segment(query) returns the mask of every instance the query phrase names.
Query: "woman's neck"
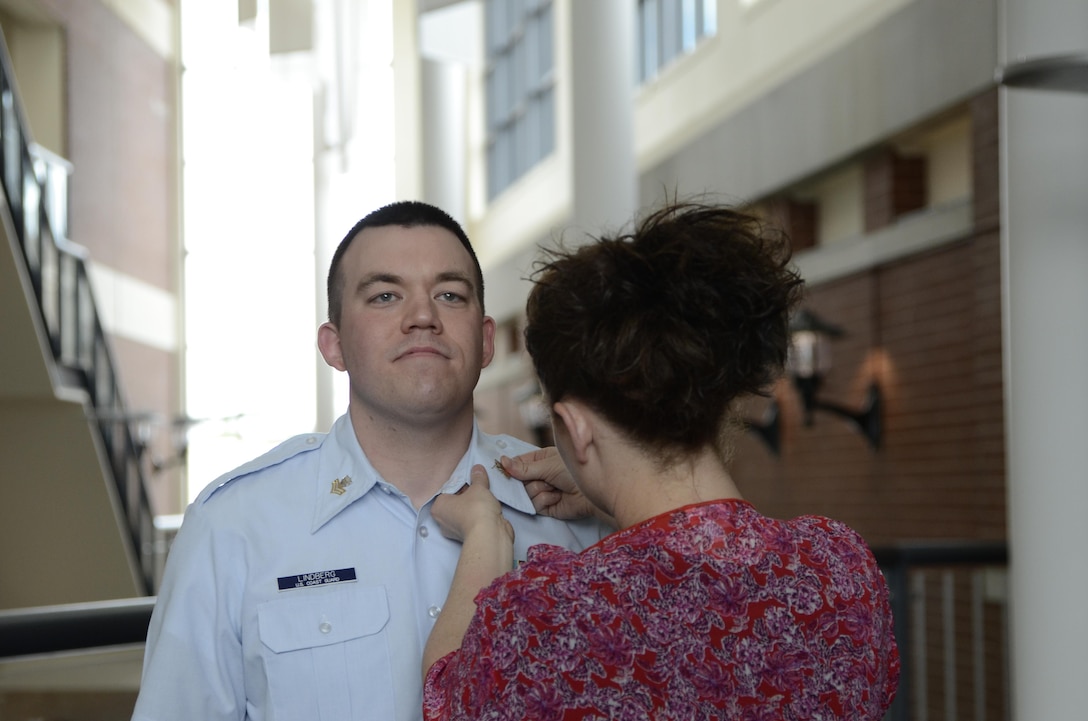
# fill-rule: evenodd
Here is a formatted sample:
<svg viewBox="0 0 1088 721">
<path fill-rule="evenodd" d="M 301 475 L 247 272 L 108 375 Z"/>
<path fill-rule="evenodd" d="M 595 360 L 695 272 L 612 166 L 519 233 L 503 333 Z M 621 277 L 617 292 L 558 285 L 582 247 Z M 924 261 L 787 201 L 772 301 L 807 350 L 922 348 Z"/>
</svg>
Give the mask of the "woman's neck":
<svg viewBox="0 0 1088 721">
<path fill-rule="evenodd" d="M 622 529 L 650 518 L 684 506 L 715 500 L 742 498 L 718 453 L 709 447 L 664 468 L 653 458 L 641 453 L 630 455 L 631 450 L 628 446 L 623 453 L 606 453 L 601 466 L 602 501 L 612 508 L 605 508 Z"/>
</svg>

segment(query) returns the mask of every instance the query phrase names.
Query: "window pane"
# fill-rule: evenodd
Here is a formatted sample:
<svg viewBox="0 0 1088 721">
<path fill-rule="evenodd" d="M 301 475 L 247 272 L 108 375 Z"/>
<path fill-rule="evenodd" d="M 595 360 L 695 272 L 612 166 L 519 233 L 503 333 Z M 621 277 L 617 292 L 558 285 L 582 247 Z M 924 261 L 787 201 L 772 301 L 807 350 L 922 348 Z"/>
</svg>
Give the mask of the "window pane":
<svg viewBox="0 0 1088 721">
<path fill-rule="evenodd" d="M 509 141 L 509 134 L 507 130 L 503 130 L 497 135 L 495 149 L 495 172 L 494 177 L 496 194 L 509 185 L 511 179 L 510 164 Z"/>
<path fill-rule="evenodd" d="M 643 61 L 642 68 L 644 81 L 653 78 L 656 74 L 659 66 L 658 41 L 658 0 L 643 0 L 640 7 L 640 13 L 642 29 L 641 42 Z"/>
<path fill-rule="evenodd" d="M 553 80 L 553 0 L 489 0 L 485 6 L 487 29 L 489 36 L 487 61 L 490 72 L 486 86 L 488 119 L 488 194 L 493 198 L 541 159 L 555 145 L 551 136 L 554 126 L 554 105 L 550 96 Z"/>
<path fill-rule="evenodd" d="M 526 25 L 523 45 L 524 49 L 525 74 L 524 79 L 525 87 L 531 90 L 537 86 L 541 79 L 540 21 L 538 16 L 531 16 Z"/>
<path fill-rule="evenodd" d="M 680 52 L 681 25 L 680 20 L 680 0 L 660 0 L 661 6 L 661 11 L 660 15 L 661 21 L 660 35 L 661 41 L 661 58 L 660 65 L 663 66 L 677 57 Z"/>
<path fill-rule="evenodd" d="M 545 157 L 554 151 L 555 141 L 555 118 L 554 87 L 549 87 L 541 96 L 541 131 L 540 136 L 541 158 Z"/>
<path fill-rule="evenodd" d="M 513 162 L 513 177 L 518 178 L 527 172 L 531 167 L 529 140 L 527 136 L 527 124 L 523 115 L 516 119 L 513 128 L 512 138 Z"/>
<path fill-rule="evenodd" d="M 702 35 L 710 37 L 716 34 L 717 22 L 717 0 L 703 0 L 703 22 Z"/>
<path fill-rule="evenodd" d="M 682 0 L 682 51 L 689 52 L 694 48 L 698 35 L 697 0 Z"/>
<path fill-rule="evenodd" d="M 508 73 L 509 65 L 505 58 L 499 58 L 496 62 L 493 72 L 494 80 L 493 88 L 496 117 L 496 124 L 499 128 L 505 123 L 509 113 L 509 84 Z"/>
<path fill-rule="evenodd" d="M 644 83 L 655 77 L 663 67 L 681 55 L 695 51 L 701 38 L 716 34 L 716 0 L 638 0 L 638 55 L 637 62 L 639 82 Z"/>
<path fill-rule="evenodd" d="M 512 48 L 511 77 L 511 84 L 510 89 L 513 107 L 515 108 L 522 103 L 533 83 L 529 82 L 527 51 L 527 47 L 524 38 Z"/>
<path fill-rule="evenodd" d="M 540 29 L 539 33 L 540 40 L 541 71 L 550 77 L 554 66 L 553 49 L 554 38 L 553 31 L 553 7 L 550 1 L 541 10 L 539 17 Z"/>
<path fill-rule="evenodd" d="M 507 38 L 512 38 L 516 33 L 518 28 L 522 21 L 522 4 L 521 0 L 506 0 L 507 5 L 506 14 L 506 32 Z"/>
<path fill-rule="evenodd" d="M 487 161 L 487 173 L 488 195 L 489 199 L 495 197 L 501 189 L 498 166 L 498 156 L 496 144 L 492 143 L 488 148 Z"/>
<path fill-rule="evenodd" d="M 487 41 L 487 52 L 489 56 L 499 51 L 505 40 L 505 0 L 487 0 L 485 18 Z"/>
<path fill-rule="evenodd" d="M 486 127 L 488 135 L 493 134 L 500 123 L 497 102 L 497 85 L 496 81 L 497 75 L 493 68 L 486 76 Z"/>
</svg>

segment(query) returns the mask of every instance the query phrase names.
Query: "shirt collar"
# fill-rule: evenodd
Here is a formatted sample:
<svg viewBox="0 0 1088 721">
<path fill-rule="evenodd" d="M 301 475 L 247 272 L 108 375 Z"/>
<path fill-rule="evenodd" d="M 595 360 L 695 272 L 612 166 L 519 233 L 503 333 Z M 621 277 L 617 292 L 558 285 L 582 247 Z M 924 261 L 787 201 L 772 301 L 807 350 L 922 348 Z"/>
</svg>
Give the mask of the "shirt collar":
<svg viewBox="0 0 1088 721">
<path fill-rule="evenodd" d="M 507 476 L 498 463 L 499 458 L 504 455 L 513 456 L 535 450 L 535 446 L 506 435 L 494 436 L 481 432 L 474 421 L 472 438 L 470 442 L 469 450 L 462 459 L 449 480 L 439 492 L 446 493 L 454 493 L 470 482 L 471 468 L 478 464 L 484 466 L 487 471 L 491 491 L 500 503 L 518 511 L 532 515 L 536 512 L 522 482 Z"/>
<path fill-rule="evenodd" d="M 344 414 L 334 424 L 321 447 L 317 476 L 313 481 L 315 498 L 313 522 L 311 532 L 315 532 L 342 510 L 361 497 L 378 483 L 380 476 L 370 463 L 358 443 L 348 414 Z"/>
<path fill-rule="evenodd" d="M 317 478 L 313 482 L 315 486 L 314 514 L 311 532 L 315 532 L 343 510 L 371 490 L 382 480 L 359 445 L 348 414 L 344 414 L 334 424 L 321 447 Z M 506 435 L 494 436 L 481 432 L 474 420 L 469 448 L 440 492 L 453 493 L 469 483 L 471 468 L 478 463 L 487 469 L 491 491 L 502 504 L 526 514 L 535 515 L 535 510 L 522 482 L 506 476 L 496 462 L 502 455 L 511 456 L 535 450 L 535 446 Z"/>
</svg>

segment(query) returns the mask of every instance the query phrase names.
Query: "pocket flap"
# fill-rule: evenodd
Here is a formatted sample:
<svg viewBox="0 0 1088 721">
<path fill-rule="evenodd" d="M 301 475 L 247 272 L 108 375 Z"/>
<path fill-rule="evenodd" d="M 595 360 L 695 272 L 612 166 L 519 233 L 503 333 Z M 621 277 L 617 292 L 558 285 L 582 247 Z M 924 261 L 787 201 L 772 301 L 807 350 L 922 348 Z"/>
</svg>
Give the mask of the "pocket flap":
<svg viewBox="0 0 1088 721">
<path fill-rule="evenodd" d="M 360 586 L 352 584 L 347 588 L 330 588 L 311 591 L 309 595 L 271 600 L 258 605 L 258 625 L 261 641 L 273 652 L 278 653 L 333 644 L 377 633 L 388 623 L 389 613 L 386 591 L 382 586 Z"/>
</svg>

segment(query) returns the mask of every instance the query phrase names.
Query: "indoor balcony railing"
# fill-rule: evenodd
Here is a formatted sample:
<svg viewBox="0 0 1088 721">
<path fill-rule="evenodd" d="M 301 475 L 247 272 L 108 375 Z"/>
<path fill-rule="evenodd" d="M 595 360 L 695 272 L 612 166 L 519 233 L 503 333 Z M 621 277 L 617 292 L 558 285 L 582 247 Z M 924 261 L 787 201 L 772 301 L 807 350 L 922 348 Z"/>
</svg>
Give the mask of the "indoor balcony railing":
<svg viewBox="0 0 1088 721">
<path fill-rule="evenodd" d="M 88 276 L 86 251 L 68 240 L 67 215 L 67 180 L 70 170 L 66 161 L 33 144 L 17 93 L 9 53 L 0 36 L 0 180 L 14 230 L 51 351 L 63 383 L 85 390 L 93 408 L 91 430 L 99 435 L 108 458 L 108 468 L 113 477 L 139 565 L 139 576 L 145 594 L 155 593 L 155 531 L 137 437 L 127 418 L 114 363 L 96 306 Z"/>
</svg>

